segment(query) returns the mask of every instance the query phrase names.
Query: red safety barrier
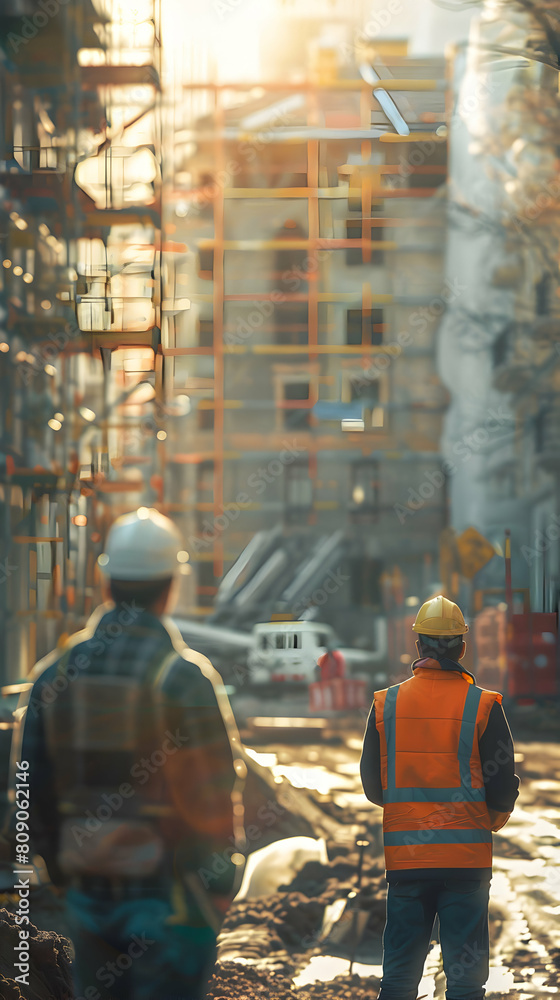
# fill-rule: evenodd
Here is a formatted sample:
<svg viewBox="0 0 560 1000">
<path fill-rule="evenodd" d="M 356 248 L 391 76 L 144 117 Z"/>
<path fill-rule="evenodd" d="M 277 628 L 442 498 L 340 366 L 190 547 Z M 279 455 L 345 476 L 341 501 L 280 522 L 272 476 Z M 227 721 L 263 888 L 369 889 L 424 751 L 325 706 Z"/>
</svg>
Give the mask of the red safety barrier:
<svg viewBox="0 0 560 1000">
<path fill-rule="evenodd" d="M 309 707 L 311 712 L 338 711 L 358 710 L 368 707 L 367 700 L 367 683 L 363 680 L 350 678 L 335 678 L 330 680 L 311 683 L 309 690 Z"/>
<path fill-rule="evenodd" d="M 473 627 L 473 636 L 476 653 L 476 662 L 473 667 L 478 685 L 487 689 L 505 693 L 507 686 L 506 623 L 506 612 L 504 608 L 486 607 L 476 615 Z"/>
<path fill-rule="evenodd" d="M 507 661 L 508 667 L 508 695 L 513 698 L 533 699 L 537 697 L 559 697 L 560 691 L 557 640 L 558 630 L 557 615 L 553 613 L 534 612 L 512 616 L 506 630 Z"/>
</svg>

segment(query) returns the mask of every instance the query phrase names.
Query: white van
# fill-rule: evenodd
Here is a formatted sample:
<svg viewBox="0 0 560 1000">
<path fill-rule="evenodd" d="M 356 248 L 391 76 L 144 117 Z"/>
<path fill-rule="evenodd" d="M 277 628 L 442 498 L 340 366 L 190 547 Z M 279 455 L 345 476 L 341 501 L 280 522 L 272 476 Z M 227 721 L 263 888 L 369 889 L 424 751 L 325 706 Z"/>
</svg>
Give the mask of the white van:
<svg viewBox="0 0 560 1000">
<path fill-rule="evenodd" d="M 309 684 L 315 679 L 315 669 L 318 657 L 325 652 L 329 641 L 335 641 L 335 633 L 330 626 L 316 622 L 304 621 L 282 621 L 254 625 L 252 632 L 252 644 L 249 652 L 248 661 L 250 684 L 257 686 L 270 683 Z"/>
</svg>

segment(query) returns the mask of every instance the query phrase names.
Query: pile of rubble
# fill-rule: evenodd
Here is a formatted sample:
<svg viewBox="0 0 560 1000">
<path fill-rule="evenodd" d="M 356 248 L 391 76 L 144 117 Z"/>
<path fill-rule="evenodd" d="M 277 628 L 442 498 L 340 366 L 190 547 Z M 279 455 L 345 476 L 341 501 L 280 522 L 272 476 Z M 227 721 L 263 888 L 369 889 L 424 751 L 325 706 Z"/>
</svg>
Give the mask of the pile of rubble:
<svg viewBox="0 0 560 1000">
<path fill-rule="evenodd" d="M 71 946 L 68 940 L 55 932 L 39 930 L 31 923 L 22 928 L 28 932 L 29 936 L 26 940 L 29 945 L 29 985 L 15 980 L 19 972 L 14 965 L 18 952 L 14 950 L 20 941 L 19 930 L 14 914 L 5 909 L 0 909 L 0 997 L 4 1000 L 74 1000 L 74 992 L 71 979 L 70 960 Z"/>
<path fill-rule="evenodd" d="M 380 982 L 375 976 L 365 979 L 356 975 L 343 977 L 339 976 L 329 982 L 315 983 L 295 992 L 292 986 L 291 979 L 281 974 L 244 966 L 234 962 L 220 965 L 212 979 L 208 998 L 212 1000 L 376 1000 Z"/>
<path fill-rule="evenodd" d="M 325 929 L 325 914 L 337 901 L 341 904 L 356 887 L 357 851 L 337 845 L 331 848 L 328 862 L 308 861 L 288 884 L 280 886 L 276 893 L 233 903 L 218 941 L 218 963 L 208 991 L 208 1000 L 255 1000 L 266 995 L 277 1000 L 291 999 L 313 1000 L 350 997 L 354 1000 L 367 1000 L 376 996 L 379 982 L 376 977 L 337 977 L 327 982 L 308 985 L 294 992 L 292 980 L 309 962 L 312 957 L 323 954 L 350 958 L 355 944 L 356 926 L 360 925 L 361 937 L 358 956 L 361 961 L 378 951 L 385 918 L 386 886 L 383 869 L 377 860 L 366 859 L 363 870 L 362 887 L 341 919 L 334 934 Z"/>
</svg>

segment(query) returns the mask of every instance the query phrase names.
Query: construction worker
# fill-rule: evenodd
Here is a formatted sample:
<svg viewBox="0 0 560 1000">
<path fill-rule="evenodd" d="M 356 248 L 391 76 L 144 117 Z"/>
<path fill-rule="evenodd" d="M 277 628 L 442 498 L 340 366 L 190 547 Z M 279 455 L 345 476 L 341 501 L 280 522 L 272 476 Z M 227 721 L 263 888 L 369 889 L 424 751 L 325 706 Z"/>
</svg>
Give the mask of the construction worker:
<svg viewBox="0 0 560 1000">
<path fill-rule="evenodd" d="M 488 901 L 492 867 L 492 832 L 501 829 L 508 820 L 518 794 L 519 779 L 514 773 L 514 751 L 511 735 L 501 704 L 503 695 L 477 687 L 474 676 L 461 666 L 468 627 L 458 606 L 440 595 L 421 606 L 413 626 L 419 659 L 412 663 L 412 678 L 375 693 L 364 740 L 361 762 L 362 785 L 369 800 L 383 807 L 383 836 L 388 887 L 386 924 L 383 937 L 383 972 L 379 1000 L 415 1000 L 437 915 L 438 920 L 448 1000 L 483 1000 L 489 965 Z"/>
<path fill-rule="evenodd" d="M 28 762 L 31 834 L 36 852 L 44 858 L 53 883 L 65 888 L 67 918 L 75 948 L 74 973 L 76 996 L 88 1000 L 161 1000 L 170 997 L 199 1000 L 214 959 L 216 934 L 239 882 L 242 805 L 239 783 L 245 772 L 235 723 L 220 677 L 205 657 L 186 647 L 176 626 L 164 615 L 173 605 L 180 566 L 188 559 L 174 523 L 153 509 L 141 508 L 116 520 L 109 533 L 105 552 L 98 560 L 104 575 L 106 603 L 96 610 L 85 630 L 36 665 L 26 711 L 15 741 L 14 761 Z"/>
<path fill-rule="evenodd" d="M 337 649 L 336 644 L 332 639 L 328 639 L 326 645 L 326 651 L 317 659 L 318 675 L 317 679 L 321 681 L 327 681 L 345 676 L 346 664 L 343 654 Z"/>
</svg>

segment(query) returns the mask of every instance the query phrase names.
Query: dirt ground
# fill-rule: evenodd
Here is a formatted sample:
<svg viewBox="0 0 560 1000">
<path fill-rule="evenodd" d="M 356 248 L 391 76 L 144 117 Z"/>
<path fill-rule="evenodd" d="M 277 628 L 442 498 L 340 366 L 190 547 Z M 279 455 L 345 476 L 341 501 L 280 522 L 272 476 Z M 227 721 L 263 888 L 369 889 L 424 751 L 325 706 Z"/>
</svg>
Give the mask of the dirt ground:
<svg viewBox="0 0 560 1000">
<path fill-rule="evenodd" d="M 279 805 L 272 826 L 253 822 L 252 850 L 257 850 L 282 838 L 298 835 L 324 837 L 329 861 L 310 861 L 262 898 L 240 900 L 232 905 L 220 936 L 218 960 L 208 993 L 208 1000 L 372 1000 L 377 996 L 381 971 L 381 936 L 384 922 L 386 886 L 381 851 L 381 810 L 365 801 L 357 773 L 361 738 L 357 732 L 334 744 L 261 744 L 248 752 L 254 767 L 249 788 L 255 810 L 267 796 Z M 486 1000 L 515 996 L 517 1000 L 542 1000 L 560 993 L 560 745 L 534 738 L 516 742 L 516 769 L 521 778 L 521 794 L 509 824 L 494 839 L 494 869 L 490 905 L 491 965 Z M 31 903 L 34 924 L 45 930 L 55 928 L 58 933 L 47 938 L 37 935 L 35 944 L 53 974 L 53 987 L 35 981 L 32 992 L 16 992 L 16 987 L 0 980 L 0 1000 L 73 1000 L 67 977 L 69 950 L 58 935 L 72 936 L 65 924 L 61 899 L 46 889 L 39 889 Z M 356 841 L 366 838 L 362 891 L 354 897 L 338 940 L 321 936 L 325 910 L 343 902 L 356 887 L 358 856 Z M 418 994 L 432 1000 L 443 1000 L 445 987 L 439 944 L 434 939 Z M 6 948 L 13 930 L 2 923 L 0 934 Z M 16 900 L 0 895 L 0 906 L 12 908 Z M 353 943 L 356 947 L 354 975 L 349 974 Z M 11 955 L 7 968 L 14 969 Z"/>
<path fill-rule="evenodd" d="M 240 1000 L 335 1000 L 375 1000 L 380 982 L 374 977 L 368 982 L 356 975 L 336 978 L 327 983 L 317 983 L 294 992 L 291 979 L 279 973 L 271 973 L 253 968 L 242 968 L 236 963 L 227 963 L 220 966 L 213 978 L 208 996 L 215 1000 L 230 1000 L 234 997 Z"/>
<path fill-rule="evenodd" d="M 377 997 L 381 967 L 381 936 L 384 923 L 386 887 L 380 850 L 380 809 L 364 802 L 358 775 L 359 738 L 351 736 L 339 746 L 260 745 L 254 758 L 268 768 L 280 787 L 279 796 L 282 801 L 282 783 L 294 783 L 303 798 L 309 797 L 324 815 L 329 863 L 308 862 L 292 882 L 266 898 L 233 904 L 221 934 L 217 968 L 209 987 L 208 1000 L 253 1000 L 265 995 L 276 1000 L 303 1000 Z M 555 743 L 532 740 L 516 743 L 516 769 L 521 778 L 521 793 L 511 821 L 494 839 L 494 870 L 490 907 L 491 967 L 486 996 L 490 1000 L 508 995 L 525 1000 L 554 996 L 560 992 L 560 747 Z M 356 838 L 365 836 L 370 842 L 365 861 L 363 888 L 355 903 L 369 913 L 356 955 L 361 975 L 349 977 L 352 933 L 338 946 L 319 938 L 324 908 L 355 888 L 357 861 Z M 444 997 L 445 985 L 439 944 L 434 939 L 418 994 L 437 1000 Z M 326 982 L 307 982 L 294 990 L 293 978 L 310 964 Z M 332 956 L 346 959 L 344 974 L 336 976 Z"/>
<path fill-rule="evenodd" d="M 324 910 L 338 901 L 342 903 L 355 887 L 358 851 L 332 844 L 328 864 L 309 860 L 288 886 L 280 886 L 277 894 L 235 903 L 229 912 L 219 939 L 218 968 L 211 982 L 208 996 L 214 1000 L 224 996 L 239 998 L 259 996 L 259 989 L 281 1000 L 285 993 L 294 999 L 294 991 L 289 992 L 292 978 L 315 957 L 325 952 L 348 959 L 352 956 L 354 942 L 360 946 L 355 949 L 357 956 L 377 951 L 385 919 L 385 878 L 380 864 L 374 859 L 365 859 L 361 891 L 353 899 L 337 929 L 340 933 L 336 942 L 321 939 Z M 300 1000 L 332 996 L 373 997 L 380 983 L 374 974 L 368 982 L 355 976 L 353 983 L 347 974 L 328 984 L 310 985 L 296 992 Z"/>
<path fill-rule="evenodd" d="M 0 1000 L 70 1000 L 74 998 L 70 968 L 70 941 L 53 931 L 40 931 L 31 923 L 23 928 L 29 933 L 29 985 L 18 983 L 14 977 L 14 948 L 20 943 L 19 928 L 16 924 L 14 915 L 4 908 L 0 910 Z M 25 960 L 22 953 L 20 965 Z M 22 968 L 18 973 L 21 977 Z"/>
</svg>

